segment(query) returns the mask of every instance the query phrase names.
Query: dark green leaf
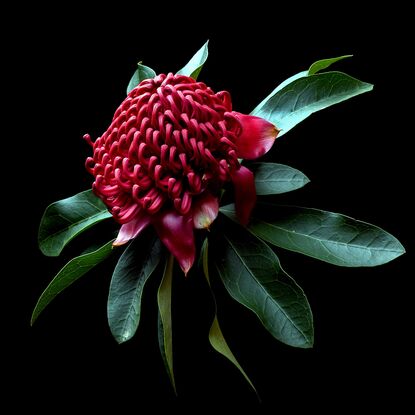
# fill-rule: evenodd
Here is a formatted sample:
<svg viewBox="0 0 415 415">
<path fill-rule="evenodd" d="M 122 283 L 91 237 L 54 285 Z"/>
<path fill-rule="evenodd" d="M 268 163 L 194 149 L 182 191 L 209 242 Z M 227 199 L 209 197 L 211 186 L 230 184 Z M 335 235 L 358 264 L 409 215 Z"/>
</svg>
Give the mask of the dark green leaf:
<svg viewBox="0 0 415 415">
<path fill-rule="evenodd" d="M 303 291 L 295 282 L 281 267 L 277 256 L 267 245 L 244 228 L 226 219 L 226 226 L 223 241 L 218 247 L 215 258 L 217 270 L 226 288 L 232 297 L 245 306 L 255 312 L 263 324 L 272 335 L 279 340 L 289 345 L 304 348 L 310 348 L 313 344 L 313 327 L 311 310 Z"/>
<path fill-rule="evenodd" d="M 141 312 L 141 301 L 144 287 L 148 279 L 154 272 L 160 260 L 162 252 L 162 245 L 159 239 L 155 236 L 149 236 L 147 231 L 142 235 L 134 239 L 129 245 L 120 258 L 116 266 L 112 277 L 109 294 L 107 310 L 109 326 L 114 337 L 118 343 L 122 343 L 132 338 L 138 328 Z"/>
<path fill-rule="evenodd" d="M 286 193 L 300 188 L 307 184 L 310 180 L 300 171 L 286 165 L 273 163 L 263 163 L 259 162 L 257 163 L 251 163 L 247 166 L 254 174 L 256 191 L 257 195 L 265 195 Z"/>
<path fill-rule="evenodd" d="M 217 352 L 221 354 L 237 367 L 237 368 L 255 392 L 258 395 L 256 390 L 252 382 L 237 360 L 232 352 L 229 347 L 224 337 L 221 329 L 219 323 L 217 316 L 217 304 L 210 282 L 208 260 L 208 239 L 205 239 L 204 243 L 202 247 L 202 256 L 203 270 L 209 286 L 214 303 L 215 313 L 214 317 L 209 333 L 209 340 L 212 346 Z"/>
<path fill-rule="evenodd" d="M 132 77 L 128 85 L 127 90 L 127 96 L 138 84 L 139 86 L 140 82 L 146 79 L 154 78 L 156 75 L 155 71 L 149 67 L 141 64 L 141 62 L 137 63 L 137 68 Z"/>
<path fill-rule="evenodd" d="M 167 260 L 164 273 L 163 278 L 158 291 L 158 307 L 159 311 L 158 326 L 158 336 L 161 355 L 175 393 L 177 394 L 176 389 L 173 367 L 173 356 L 172 333 L 171 303 L 172 283 L 172 279 L 174 259 L 171 254 Z"/>
<path fill-rule="evenodd" d="M 185 75 L 197 79 L 198 76 L 203 66 L 207 59 L 208 55 L 208 40 L 202 47 L 191 59 L 182 69 L 176 73 L 180 75 Z"/>
<path fill-rule="evenodd" d="M 33 311 L 31 319 L 31 324 L 33 324 L 40 314 L 46 307 L 56 296 L 95 266 L 101 262 L 111 254 L 113 240 L 112 240 L 95 251 L 90 253 L 79 256 L 74 258 L 65 265 L 54 278 L 41 295 Z"/>
<path fill-rule="evenodd" d="M 403 254 L 406 250 L 395 237 L 376 226 L 336 213 L 328 212 L 316 209 L 258 203 L 254 216 L 249 227 L 252 232 L 266 241 L 277 246 L 307 255 L 336 265 L 353 267 L 364 266 L 374 266 L 386 263 Z M 231 216 L 233 207 L 229 205 L 222 210 L 226 215 Z"/>
<path fill-rule="evenodd" d="M 287 132 L 296 125 L 305 119 L 313 113 L 348 99 L 352 97 L 372 90 L 373 85 L 358 80 L 340 72 L 327 72 L 325 73 L 312 75 L 298 79 L 281 89 L 271 97 L 258 110 L 258 106 L 251 114 L 261 117 L 275 124 L 281 130 L 279 137 Z"/>
<path fill-rule="evenodd" d="M 79 234 L 94 225 L 111 216 L 103 202 L 93 194 L 91 190 L 87 190 L 69 198 L 53 203 L 47 207 L 40 223 L 38 238 L 39 246 L 43 254 L 50 256 L 58 256 L 67 243 Z"/>
<path fill-rule="evenodd" d="M 308 75 L 312 75 L 325 69 L 332 65 L 334 63 L 344 59 L 352 57 L 354 55 L 343 55 L 343 56 L 332 58 L 325 59 L 314 62 L 310 67 L 308 71 Z"/>
</svg>

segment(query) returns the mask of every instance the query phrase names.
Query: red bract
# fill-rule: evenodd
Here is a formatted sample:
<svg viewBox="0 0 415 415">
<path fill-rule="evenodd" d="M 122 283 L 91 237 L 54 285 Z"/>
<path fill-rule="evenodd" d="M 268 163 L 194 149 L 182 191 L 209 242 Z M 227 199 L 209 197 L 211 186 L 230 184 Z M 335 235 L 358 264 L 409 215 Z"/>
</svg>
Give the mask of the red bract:
<svg viewBox="0 0 415 415">
<path fill-rule="evenodd" d="M 226 182 L 232 181 L 235 189 L 236 211 L 242 224 L 247 223 L 256 198 L 253 174 L 239 163 L 238 158 L 252 159 L 259 157 L 270 149 L 278 133 L 274 125 L 260 118 L 233 112 L 230 95 L 227 91 L 215 93 L 203 83 L 186 76 L 169 74 L 161 74 L 152 79 L 143 80 L 127 97 L 117 110 L 108 130 L 93 143 L 88 134 L 84 137 L 93 146 L 94 154 L 85 161 L 88 171 L 96 177 L 93 186 L 94 193 L 102 199 L 114 217 L 122 226 L 114 245 L 120 245 L 135 237 L 149 224 L 153 224 L 160 238 L 177 260 L 186 274 L 191 267 L 195 259 L 194 229 L 208 228 L 218 215 L 220 190 Z"/>
</svg>

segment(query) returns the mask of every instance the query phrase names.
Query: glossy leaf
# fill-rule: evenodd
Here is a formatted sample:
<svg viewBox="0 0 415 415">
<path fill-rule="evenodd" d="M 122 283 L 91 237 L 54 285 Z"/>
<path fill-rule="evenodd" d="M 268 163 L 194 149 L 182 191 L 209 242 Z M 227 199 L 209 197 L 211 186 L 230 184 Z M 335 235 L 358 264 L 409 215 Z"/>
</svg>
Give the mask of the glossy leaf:
<svg viewBox="0 0 415 415">
<path fill-rule="evenodd" d="M 41 220 L 38 237 L 39 246 L 43 254 L 50 256 L 58 256 L 68 242 L 87 229 L 105 219 L 111 216 L 103 202 L 93 194 L 91 190 L 87 190 L 69 198 L 53 203 L 47 207 Z"/>
<path fill-rule="evenodd" d="M 252 219 L 249 229 L 258 236 L 271 244 L 316 258 L 336 265 L 352 267 L 381 265 L 390 261 L 403 254 L 406 250 L 395 237 L 378 227 L 349 217 L 341 214 L 315 209 L 259 203 Z M 228 217 L 234 215 L 232 206 L 228 205 L 223 211 Z"/>
<path fill-rule="evenodd" d="M 263 118 L 271 122 L 282 130 L 279 134 L 280 137 L 313 113 L 358 95 L 372 90 L 373 85 L 358 80 L 340 72 L 327 72 L 325 73 L 312 75 L 298 79 L 281 89 L 271 97 L 259 109 L 255 109 L 252 114 Z"/>
<path fill-rule="evenodd" d="M 120 258 L 116 266 L 111 281 L 107 309 L 109 326 L 114 337 L 118 343 L 122 343 L 132 338 L 138 328 L 141 312 L 141 301 L 144 287 L 148 279 L 154 272 L 160 260 L 162 252 L 162 245 L 159 239 L 155 236 L 151 236 L 146 232 L 132 241 L 128 246 Z"/>
<path fill-rule="evenodd" d="M 308 70 L 302 71 L 290 77 L 277 86 L 252 112 L 251 114 L 254 114 L 260 110 L 269 99 L 282 89 L 296 80 L 307 76 L 312 75 L 322 70 L 327 68 L 336 62 L 349 57 L 352 57 L 352 55 L 345 55 L 340 57 L 339 57 L 320 60 L 313 63 Z"/>
<path fill-rule="evenodd" d="M 345 55 L 338 57 L 334 58 L 324 59 L 314 62 L 310 67 L 308 71 L 308 75 L 312 75 L 325 69 L 332 65 L 334 63 L 344 59 L 352 57 L 354 55 Z"/>
<path fill-rule="evenodd" d="M 233 364 L 234 364 L 258 396 L 256 389 L 246 373 L 240 365 L 236 358 L 230 349 L 224 337 L 221 329 L 219 323 L 217 316 L 217 304 L 216 299 L 212 290 L 210 281 L 208 259 L 208 239 L 206 238 L 202 247 L 202 262 L 204 274 L 210 288 L 214 304 L 215 313 L 209 333 L 209 340 L 212 346 L 217 352 L 221 354 L 226 358 Z"/>
<path fill-rule="evenodd" d="M 230 295 L 236 300 L 256 313 L 263 324 L 272 335 L 279 340 L 289 345 L 304 348 L 310 348 L 313 344 L 313 327 L 311 310 L 303 291 L 287 273 L 281 268 L 278 257 L 265 243 L 256 237 L 245 228 L 226 219 L 223 241 L 216 253 L 215 260 L 216 267 L 223 282 Z"/>
<path fill-rule="evenodd" d="M 258 162 L 248 164 L 247 166 L 254 174 L 256 191 L 257 195 L 266 195 L 286 193 L 300 188 L 307 184 L 310 180 L 300 171 L 289 166 L 281 164 L 265 162 L 265 163 Z"/>
<path fill-rule="evenodd" d="M 171 303 L 172 285 L 172 278 L 174 261 L 174 257 L 170 255 L 166 263 L 165 269 L 162 281 L 159 288 L 157 297 L 158 301 L 159 316 L 158 321 L 158 336 L 161 355 L 175 393 L 177 393 L 176 388 L 173 367 L 173 356 L 172 333 Z"/>
<path fill-rule="evenodd" d="M 156 76 L 156 72 L 148 66 L 142 65 L 140 61 L 137 65 L 137 68 L 132 77 L 127 87 L 127 96 L 138 84 L 139 86 L 140 82 L 146 79 L 154 78 Z"/>
<path fill-rule="evenodd" d="M 112 240 L 93 252 L 87 253 L 72 259 L 61 269 L 41 295 L 33 311 L 31 319 L 31 324 L 33 324 L 40 314 L 46 307 L 56 296 L 95 266 L 101 262 L 111 254 L 112 250 Z"/>
<path fill-rule="evenodd" d="M 176 73 L 180 75 L 185 75 L 193 78 L 196 80 L 203 66 L 207 59 L 208 55 L 208 40 L 202 47 L 191 59 L 182 69 Z"/>
</svg>

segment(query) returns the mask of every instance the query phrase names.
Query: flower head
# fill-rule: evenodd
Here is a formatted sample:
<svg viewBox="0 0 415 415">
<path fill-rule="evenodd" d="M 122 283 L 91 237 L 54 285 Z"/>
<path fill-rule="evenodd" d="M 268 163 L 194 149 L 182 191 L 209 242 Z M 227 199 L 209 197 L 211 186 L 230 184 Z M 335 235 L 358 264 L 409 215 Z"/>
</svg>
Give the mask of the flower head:
<svg viewBox="0 0 415 415">
<path fill-rule="evenodd" d="M 154 226 L 160 238 L 177 260 L 186 274 L 191 267 L 195 259 L 194 229 L 208 228 L 217 216 L 219 208 L 219 193 L 225 183 L 232 181 L 234 186 L 236 210 L 241 223 L 247 223 L 256 198 L 253 174 L 245 167 L 240 165 L 238 158 L 252 159 L 259 157 L 270 149 L 278 133 L 274 125 L 258 117 L 246 115 L 233 111 L 230 94 L 226 91 L 215 93 L 203 83 L 182 75 L 170 74 L 145 80 L 132 90 L 117 110 L 107 131 L 93 143 L 87 134 L 85 139 L 93 146 L 93 157 L 88 157 L 86 167 L 95 177 L 93 190 L 104 202 L 113 216 L 122 226 L 114 245 L 120 245 L 135 237 L 150 223 Z"/>
</svg>

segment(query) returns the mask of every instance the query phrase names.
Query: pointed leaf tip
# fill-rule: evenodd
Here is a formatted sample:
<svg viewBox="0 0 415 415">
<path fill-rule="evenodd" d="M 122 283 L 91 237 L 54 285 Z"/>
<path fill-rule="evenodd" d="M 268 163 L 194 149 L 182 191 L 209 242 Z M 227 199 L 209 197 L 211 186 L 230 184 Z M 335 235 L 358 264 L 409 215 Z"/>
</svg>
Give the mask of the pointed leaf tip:
<svg viewBox="0 0 415 415">
<path fill-rule="evenodd" d="M 401 243 L 392 235 L 378 227 L 341 214 L 315 209 L 290 206 L 281 206 L 269 203 L 258 203 L 251 222 L 249 229 L 259 237 L 268 242 L 279 247 L 298 252 L 335 265 L 351 267 L 376 266 L 386 263 L 402 255 L 405 251 Z M 227 216 L 232 217 L 229 207 L 220 208 Z"/>
<path fill-rule="evenodd" d="M 224 223 L 224 238 L 218 241 L 216 249 L 215 264 L 221 278 L 228 292 L 234 299 L 254 312 L 268 331 L 277 339 L 291 346 L 303 348 L 311 348 L 313 344 L 314 333 L 312 312 L 304 292 L 282 268 L 276 254 L 262 241 L 245 228 L 226 219 Z"/>
<path fill-rule="evenodd" d="M 158 317 L 158 334 L 159 346 L 163 361 L 174 391 L 177 396 L 173 366 L 172 319 L 172 284 L 174 260 L 172 255 L 170 255 L 166 262 L 165 267 L 164 274 L 157 293 L 158 309 L 159 310 Z"/>
<path fill-rule="evenodd" d="M 359 80 L 341 72 L 324 72 L 298 78 L 281 89 L 277 89 L 253 111 L 254 115 L 261 117 L 277 125 L 281 130 L 280 137 L 315 112 L 346 100 L 363 93 L 373 90 L 373 85 Z"/>
<path fill-rule="evenodd" d="M 142 65 L 141 61 L 137 64 L 137 68 L 128 84 L 127 89 L 127 95 L 144 80 L 147 79 L 153 78 L 156 76 L 156 72 L 148 66 Z"/>
<path fill-rule="evenodd" d="M 139 324 L 141 313 L 141 301 L 145 285 L 150 277 L 155 271 L 162 255 L 162 244 L 153 232 L 149 234 L 150 229 L 131 242 L 119 259 L 112 276 L 108 298 L 107 309 L 108 321 L 111 332 L 118 343 L 122 343 L 132 338 L 137 330 Z"/>
<path fill-rule="evenodd" d="M 254 172 L 256 192 L 257 195 L 263 195 L 280 194 L 296 190 L 306 185 L 310 180 L 303 173 L 298 170 L 286 165 L 268 162 L 256 162 L 247 164 L 247 167 Z"/>
<path fill-rule="evenodd" d="M 31 319 L 31 325 L 33 325 L 37 318 L 50 302 L 60 293 L 95 266 L 101 262 L 111 254 L 113 241 L 111 241 L 92 252 L 78 256 L 69 261 L 58 273 L 53 279 L 41 295 L 33 311 Z"/>
<path fill-rule="evenodd" d="M 183 75 L 191 77 L 196 80 L 206 61 L 208 57 L 208 47 L 209 39 L 182 69 L 177 72 L 178 75 Z"/>
<path fill-rule="evenodd" d="M 81 233 L 105 219 L 112 217 L 103 202 L 99 198 L 93 194 L 92 190 L 88 190 L 65 199 L 55 202 L 48 206 L 44 213 L 39 227 L 38 240 L 39 246 L 43 254 L 49 256 L 58 256 L 69 242 Z"/>
</svg>

